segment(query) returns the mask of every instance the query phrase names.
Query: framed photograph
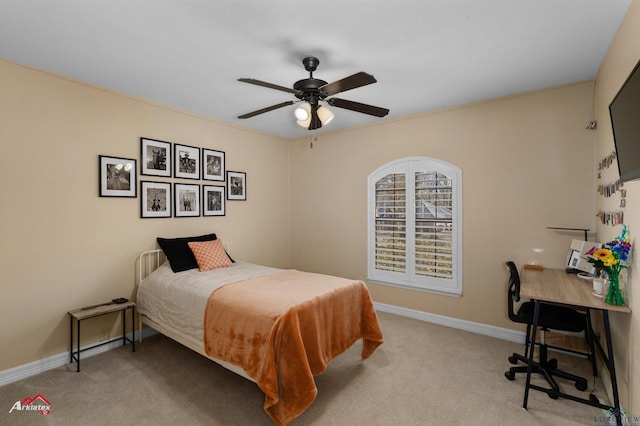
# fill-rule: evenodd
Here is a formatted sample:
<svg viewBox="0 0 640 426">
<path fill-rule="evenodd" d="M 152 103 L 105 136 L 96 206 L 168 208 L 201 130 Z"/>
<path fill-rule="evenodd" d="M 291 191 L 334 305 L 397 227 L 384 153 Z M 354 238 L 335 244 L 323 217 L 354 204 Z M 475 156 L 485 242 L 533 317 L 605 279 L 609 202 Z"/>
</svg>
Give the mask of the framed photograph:
<svg viewBox="0 0 640 426">
<path fill-rule="evenodd" d="M 225 181 L 225 152 L 213 150 L 203 148 L 202 151 L 203 177 L 204 180 L 221 181 Z"/>
<path fill-rule="evenodd" d="M 225 186 L 217 186 L 203 185 L 203 216 L 225 216 Z"/>
<path fill-rule="evenodd" d="M 145 138 L 140 138 L 141 142 L 141 166 L 140 171 L 141 175 L 148 175 L 170 177 L 171 175 L 171 143 L 162 141 Z"/>
<path fill-rule="evenodd" d="M 131 197 L 135 198 L 137 195 L 136 170 L 136 159 L 131 159 L 99 155 L 99 175 L 100 179 L 99 194 L 102 197 Z"/>
<path fill-rule="evenodd" d="M 200 148 L 178 144 L 174 144 L 175 150 L 175 157 L 174 155 L 175 171 L 174 176 L 177 178 L 200 179 Z"/>
<path fill-rule="evenodd" d="M 155 182 L 141 181 L 141 218 L 162 218 L 171 217 L 171 184 L 167 182 Z"/>
<path fill-rule="evenodd" d="M 227 200 L 246 200 L 246 173 L 233 171 L 227 171 Z"/>
<path fill-rule="evenodd" d="M 196 184 L 184 184 L 174 183 L 175 217 L 200 217 L 200 185 Z"/>
</svg>

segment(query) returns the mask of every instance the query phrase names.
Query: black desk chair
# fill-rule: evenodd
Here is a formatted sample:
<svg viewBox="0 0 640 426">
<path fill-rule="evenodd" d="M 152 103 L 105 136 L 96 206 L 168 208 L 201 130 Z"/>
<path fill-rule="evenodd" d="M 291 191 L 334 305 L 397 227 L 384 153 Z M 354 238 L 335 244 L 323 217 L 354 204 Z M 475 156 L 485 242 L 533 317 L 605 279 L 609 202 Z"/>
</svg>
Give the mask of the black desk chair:
<svg viewBox="0 0 640 426">
<path fill-rule="evenodd" d="M 517 364 L 520 360 L 527 365 L 514 367 L 505 372 L 505 377 L 510 380 L 514 380 L 517 372 L 526 374 L 529 360 L 526 356 L 529 352 L 530 345 L 534 342 L 532 328 L 535 304 L 532 300 L 522 303 L 519 309 L 515 312 L 515 303 L 520 302 L 520 279 L 518 271 L 513 261 L 506 262 L 510 272 L 508 291 L 508 315 L 513 322 L 527 324 L 525 347 L 525 356 L 514 353 L 508 359 L 511 364 Z M 571 332 L 584 332 L 590 324 L 587 318 L 589 313 L 581 313 L 571 308 L 553 304 L 541 303 L 538 325 L 542 332 L 552 330 Z M 553 390 L 559 391 L 559 387 L 553 376 L 560 377 L 575 382 L 576 389 L 583 391 L 587 389 L 588 384 L 586 379 L 557 369 L 557 359 L 548 359 L 547 354 L 548 347 L 543 340 L 539 345 L 539 361 L 533 363 L 533 372 L 542 374 Z"/>
</svg>

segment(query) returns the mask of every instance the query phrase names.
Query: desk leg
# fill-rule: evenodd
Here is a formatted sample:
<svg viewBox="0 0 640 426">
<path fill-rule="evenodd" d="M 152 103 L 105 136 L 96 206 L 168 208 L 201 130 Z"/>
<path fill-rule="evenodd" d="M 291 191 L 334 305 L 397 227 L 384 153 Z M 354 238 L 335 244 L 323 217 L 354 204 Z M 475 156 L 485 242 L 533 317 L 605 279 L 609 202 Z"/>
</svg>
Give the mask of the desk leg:
<svg viewBox="0 0 640 426">
<path fill-rule="evenodd" d="M 532 337 L 528 357 L 528 364 L 526 381 L 525 386 L 525 391 L 523 404 L 523 408 L 527 410 L 528 397 L 532 371 L 533 369 L 533 361 L 534 355 L 538 321 L 539 321 L 540 306 L 540 302 L 537 300 L 535 300 L 534 314 L 533 318 L 532 329 Z"/>
<path fill-rule="evenodd" d="M 589 345 L 590 356 L 589 358 L 592 364 L 592 371 L 595 378 L 598 374 L 597 370 L 596 355 L 595 340 L 596 338 L 592 323 L 591 316 L 592 311 L 588 308 L 586 311 L 586 318 L 587 330 L 585 330 L 585 336 L 587 340 L 587 344 Z"/>
<path fill-rule="evenodd" d="M 603 310 L 603 317 L 605 336 L 608 354 L 607 367 L 610 374 L 614 403 L 614 413 L 617 425 L 622 425 L 621 411 L 620 406 L 617 383 L 612 343 L 609 319 L 608 310 Z"/>
</svg>

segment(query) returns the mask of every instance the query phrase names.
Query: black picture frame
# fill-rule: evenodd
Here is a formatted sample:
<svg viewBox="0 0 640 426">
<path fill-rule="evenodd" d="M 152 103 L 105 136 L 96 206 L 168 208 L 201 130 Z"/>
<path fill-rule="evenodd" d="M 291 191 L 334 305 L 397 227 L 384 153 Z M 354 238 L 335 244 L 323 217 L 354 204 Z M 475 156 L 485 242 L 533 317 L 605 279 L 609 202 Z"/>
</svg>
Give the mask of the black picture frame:
<svg viewBox="0 0 640 426">
<path fill-rule="evenodd" d="M 140 181 L 141 205 L 141 218 L 172 218 L 171 183 L 166 182 Z"/>
<path fill-rule="evenodd" d="M 146 175 L 167 177 L 171 177 L 171 160 L 172 156 L 171 143 L 163 141 L 147 138 L 140 138 L 141 149 L 140 164 L 140 175 Z"/>
<path fill-rule="evenodd" d="M 186 145 L 174 143 L 174 163 L 175 167 L 174 174 L 175 178 L 196 179 L 200 179 L 200 148 Z"/>
<path fill-rule="evenodd" d="M 231 171 L 227 171 L 226 178 L 227 176 L 227 200 L 237 200 L 246 201 L 247 191 L 246 172 Z"/>
<path fill-rule="evenodd" d="M 100 197 L 129 197 L 133 198 L 137 197 L 136 169 L 136 160 L 128 158 L 99 155 L 99 193 Z"/>
<path fill-rule="evenodd" d="M 203 148 L 202 151 L 202 180 L 220 181 L 224 181 L 226 172 L 225 161 L 225 152 L 221 151 Z"/>
<path fill-rule="evenodd" d="M 225 186 L 203 185 L 202 206 L 203 204 L 203 216 L 226 216 L 226 209 Z"/>
<path fill-rule="evenodd" d="M 192 184 L 174 183 L 174 217 L 200 217 L 200 184 Z"/>
</svg>

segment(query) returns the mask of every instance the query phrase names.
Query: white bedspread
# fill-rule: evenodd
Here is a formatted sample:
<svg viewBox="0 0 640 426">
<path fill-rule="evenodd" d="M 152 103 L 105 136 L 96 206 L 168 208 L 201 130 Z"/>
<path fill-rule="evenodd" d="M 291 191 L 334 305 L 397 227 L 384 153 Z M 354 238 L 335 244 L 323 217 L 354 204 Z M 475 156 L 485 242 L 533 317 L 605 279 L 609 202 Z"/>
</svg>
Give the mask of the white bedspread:
<svg viewBox="0 0 640 426">
<path fill-rule="evenodd" d="M 139 284 L 136 303 L 138 312 L 179 334 L 203 344 L 203 329 L 205 308 L 208 297 L 217 288 L 225 284 L 265 275 L 280 271 L 280 269 L 238 261 L 230 267 L 216 269 L 211 271 L 201 272 L 197 269 L 174 273 L 167 262 L 156 269 Z"/>
</svg>

